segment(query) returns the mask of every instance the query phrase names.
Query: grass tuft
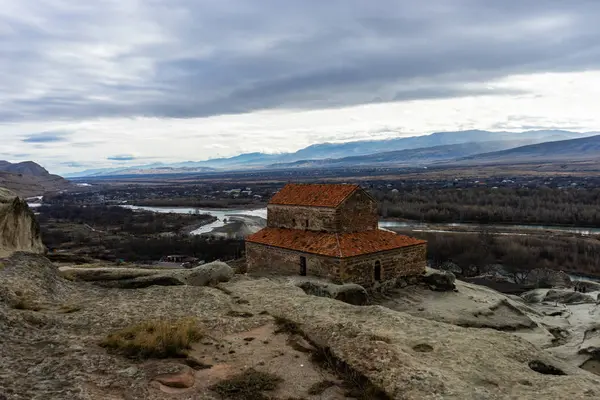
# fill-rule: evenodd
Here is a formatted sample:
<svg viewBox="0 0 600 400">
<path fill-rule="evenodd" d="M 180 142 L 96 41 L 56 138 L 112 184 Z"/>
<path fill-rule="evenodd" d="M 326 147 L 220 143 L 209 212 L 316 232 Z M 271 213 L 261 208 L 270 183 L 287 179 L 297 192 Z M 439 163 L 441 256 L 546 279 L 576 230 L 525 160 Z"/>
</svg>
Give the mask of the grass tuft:
<svg viewBox="0 0 600 400">
<path fill-rule="evenodd" d="M 211 386 L 210 389 L 227 399 L 238 400 L 265 400 L 270 399 L 261 392 L 275 390 L 279 384 L 284 380 L 276 375 L 255 370 L 251 368 L 238 375 L 237 375 Z"/>
<path fill-rule="evenodd" d="M 199 341 L 204 336 L 198 325 L 197 320 L 193 318 L 183 318 L 176 320 L 151 320 L 127 327 L 108 335 L 100 344 L 101 346 L 115 351 L 131 358 L 164 358 L 185 356 L 187 351 L 193 343 Z"/>
</svg>

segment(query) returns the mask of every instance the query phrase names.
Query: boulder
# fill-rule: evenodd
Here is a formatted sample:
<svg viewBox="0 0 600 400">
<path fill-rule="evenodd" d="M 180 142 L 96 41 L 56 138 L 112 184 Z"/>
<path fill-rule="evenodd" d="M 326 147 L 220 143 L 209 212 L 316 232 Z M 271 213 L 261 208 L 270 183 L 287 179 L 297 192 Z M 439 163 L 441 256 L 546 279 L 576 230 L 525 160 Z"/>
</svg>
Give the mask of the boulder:
<svg viewBox="0 0 600 400">
<path fill-rule="evenodd" d="M 520 297 L 527 303 L 540 303 L 545 300 L 544 299 L 547 293 L 547 290 L 543 289 L 534 289 L 521 294 Z"/>
<path fill-rule="evenodd" d="M 543 301 L 550 302 L 556 302 L 566 304 L 596 303 L 596 299 L 590 295 L 582 293 L 567 289 L 550 289 L 546 294 Z"/>
<path fill-rule="evenodd" d="M 463 272 L 462 268 L 453 262 L 447 261 L 439 266 L 439 270 L 447 271 L 452 273 L 456 276 L 461 276 Z"/>
<path fill-rule="evenodd" d="M 210 263 L 201 265 L 197 267 L 184 271 L 180 274 L 176 274 L 175 277 L 181 279 L 185 284 L 193 286 L 202 286 L 213 285 L 222 282 L 227 282 L 234 276 L 234 270 L 224 262 L 216 261 Z"/>
<path fill-rule="evenodd" d="M 428 268 L 425 273 L 421 278 L 422 282 L 429 286 L 432 290 L 439 291 L 451 291 L 455 289 L 455 277 L 453 273 L 446 271 L 442 271 Z"/>
<path fill-rule="evenodd" d="M 368 303 L 368 294 L 364 287 L 357 284 L 347 284 L 339 285 L 328 283 L 313 281 L 303 281 L 296 284 L 306 293 L 315 296 L 331 298 L 353 305 L 364 305 Z"/>
<path fill-rule="evenodd" d="M 567 288 L 573 286 L 570 278 L 565 272 L 542 268 L 538 268 L 530 271 L 523 284 L 541 288 Z"/>
</svg>

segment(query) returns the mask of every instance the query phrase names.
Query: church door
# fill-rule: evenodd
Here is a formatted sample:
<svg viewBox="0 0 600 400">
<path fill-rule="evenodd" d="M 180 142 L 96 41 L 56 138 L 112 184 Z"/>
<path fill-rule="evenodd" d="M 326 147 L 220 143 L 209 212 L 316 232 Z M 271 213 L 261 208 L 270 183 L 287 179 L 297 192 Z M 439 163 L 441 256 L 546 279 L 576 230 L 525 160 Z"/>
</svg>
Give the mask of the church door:
<svg viewBox="0 0 600 400">
<path fill-rule="evenodd" d="M 381 265 L 379 261 L 377 261 L 375 262 L 374 273 L 374 277 L 375 281 L 381 281 Z"/>
<path fill-rule="evenodd" d="M 300 275 L 302 276 L 306 276 L 307 274 L 306 257 L 302 256 L 300 258 Z"/>
</svg>

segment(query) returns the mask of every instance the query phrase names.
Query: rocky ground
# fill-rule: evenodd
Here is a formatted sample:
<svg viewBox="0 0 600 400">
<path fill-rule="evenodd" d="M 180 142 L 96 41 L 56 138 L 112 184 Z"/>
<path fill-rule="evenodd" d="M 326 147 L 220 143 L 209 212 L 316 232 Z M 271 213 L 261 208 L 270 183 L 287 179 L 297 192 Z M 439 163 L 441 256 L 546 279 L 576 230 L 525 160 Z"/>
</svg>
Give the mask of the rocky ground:
<svg viewBox="0 0 600 400">
<path fill-rule="evenodd" d="M 423 286 L 407 286 L 390 295 L 375 297 L 375 305 L 355 306 L 334 299 L 307 294 L 292 281 L 236 275 L 227 282 L 218 283 L 224 265 L 178 272 L 175 287 L 167 281 L 142 288 L 105 287 L 120 272 L 100 273 L 102 279 L 81 281 L 71 272 L 61 272 L 42 256 L 15 253 L 0 270 L 0 398 L 23 399 L 221 399 L 217 386 L 242 373 L 256 371 L 277 377 L 277 382 L 250 397 L 230 391 L 227 398 L 315 399 L 376 398 L 389 399 L 592 399 L 600 396 L 600 377 L 578 367 L 573 357 L 562 357 L 556 345 L 561 344 L 544 320 L 551 317 L 516 298 L 509 298 L 485 288 L 457 282 L 457 291 L 437 292 Z M 99 346 L 109 333 L 140 322 L 172 319 L 194 317 L 205 336 L 191 346 L 186 357 L 159 359 L 131 359 Z M 598 337 L 584 328 L 583 335 L 591 353 Z M 123 279 L 149 279 L 147 274 Z"/>
</svg>

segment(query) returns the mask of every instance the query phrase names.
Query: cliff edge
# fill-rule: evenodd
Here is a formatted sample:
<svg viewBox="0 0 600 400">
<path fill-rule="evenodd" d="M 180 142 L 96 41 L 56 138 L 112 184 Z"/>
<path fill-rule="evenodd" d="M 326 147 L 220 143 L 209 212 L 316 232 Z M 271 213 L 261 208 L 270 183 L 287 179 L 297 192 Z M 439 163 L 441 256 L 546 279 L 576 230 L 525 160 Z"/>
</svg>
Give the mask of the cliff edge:
<svg viewBox="0 0 600 400">
<path fill-rule="evenodd" d="M 40 229 L 37 220 L 25 201 L 21 199 L 8 189 L 0 188 L 0 258 L 8 257 L 16 251 L 22 251 L 36 253 L 43 253 L 45 249 L 41 239 Z"/>
</svg>

